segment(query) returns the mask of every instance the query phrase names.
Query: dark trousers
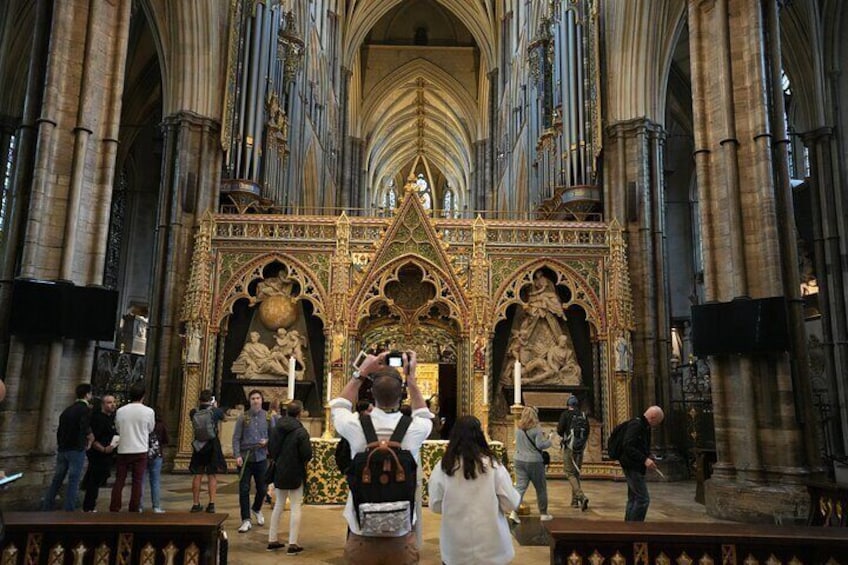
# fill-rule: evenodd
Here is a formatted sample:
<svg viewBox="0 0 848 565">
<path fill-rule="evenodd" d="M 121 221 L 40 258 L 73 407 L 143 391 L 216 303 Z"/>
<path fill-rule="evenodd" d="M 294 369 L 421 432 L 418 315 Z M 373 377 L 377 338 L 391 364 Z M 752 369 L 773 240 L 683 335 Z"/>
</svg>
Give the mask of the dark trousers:
<svg viewBox="0 0 848 565">
<path fill-rule="evenodd" d="M 252 508 L 256 512 L 260 511 L 266 494 L 265 475 L 267 467 L 267 460 L 260 461 L 245 461 L 241 474 L 239 484 L 239 500 L 241 519 L 242 521 L 250 519 L 250 483 L 252 477 L 256 487 L 256 492 Z"/>
<path fill-rule="evenodd" d="M 95 509 L 99 493 L 99 489 L 106 483 L 111 472 L 112 460 L 111 456 L 95 456 L 89 455 L 88 460 L 89 464 L 85 475 L 82 484 L 85 494 L 83 504 L 83 510 L 89 512 Z"/>
<path fill-rule="evenodd" d="M 133 454 L 118 454 L 116 462 L 116 478 L 111 494 L 110 511 L 117 512 L 121 510 L 122 502 L 122 492 L 128 472 L 132 471 L 132 486 L 129 507 L 129 512 L 138 512 L 141 502 L 142 491 L 144 476 L 146 471 L 148 458 L 146 450 L 145 452 Z"/>
<path fill-rule="evenodd" d="M 644 521 L 650 503 L 650 499 L 644 474 L 637 470 L 631 470 L 625 469 L 624 471 L 628 488 L 628 495 L 625 516 L 625 521 Z"/>
</svg>

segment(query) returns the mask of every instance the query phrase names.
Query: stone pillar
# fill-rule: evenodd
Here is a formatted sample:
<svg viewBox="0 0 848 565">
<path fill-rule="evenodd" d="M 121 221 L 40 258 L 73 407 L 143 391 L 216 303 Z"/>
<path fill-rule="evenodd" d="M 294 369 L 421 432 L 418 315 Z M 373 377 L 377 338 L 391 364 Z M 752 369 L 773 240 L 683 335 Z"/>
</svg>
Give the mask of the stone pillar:
<svg viewBox="0 0 848 565">
<path fill-rule="evenodd" d="M 38 2 L 36 20 L 18 157 L 14 178 L 10 244 L 4 257 L 4 277 L 20 275 L 46 279 L 65 279 L 80 285 L 103 283 L 103 272 L 124 78 L 131 1 L 101 2 L 70 0 L 58 3 Z M 59 413 L 73 400 L 75 385 L 90 380 L 92 344 L 59 340 L 11 340 L 5 363 L 9 410 L 3 414 L 15 414 L 16 422 L 3 422 L 3 428 L 17 430 L 4 444 L 3 456 L 51 455 L 55 445 Z M 5 467 L 39 470 L 40 460 L 32 459 Z"/>
<path fill-rule="evenodd" d="M 340 114 L 340 121 L 339 128 L 341 144 L 341 159 L 339 159 L 337 190 L 334 205 L 340 208 L 346 208 L 351 205 L 350 192 L 351 176 L 350 172 L 351 150 L 349 138 L 350 86 L 352 71 L 346 68 L 341 68 L 341 79 L 339 87 Z"/>
<path fill-rule="evenodd" d="M 764 3 L 752 0 L 690 0 L 688 8 L 691 54 L 696 173 L 698 182 L 706 300 L 726 301 L 743 296 L 758 298 L 784 295 L 783 253 L 777 209 L 777 182 L 773 159 L 780 158 L 772 143 L 774 131 L 766 91 L 771 85 L 766 66 Z M 808 497 L 803 482 L 809 474 L 796 415 L 798 390 L 794 390 L 789 353 L 775 353 L 711 357 L 711 367 L 717 462 L 705 490 L 708 514 L 725 519 L 772 522 L 775 514 L 806 515 Z"/>
<path fill-rule="evenodd" d="M 486 155 L 488 159 L 485 170 L 486 172 L 484 188 L 485 188 L 485 200 L 480 209 L 485 210 L 492 210 L 492 218 L 496 217 L 497 203 L 497 188 L 495 185 L 495 168 L 497 161 L 497 143 L 495 137 L 498 130 L 498 103 L 499 99 L 498 94 L 499 73 L 498 69 L 494 69 L 488 73 L 489 89 L 489 146 Z"/>
<path fill-rule="evenodd" d="M 631 394 L 634 414 L 641 414 L 649 405 L 658 404 L 670 416 L 672 411 L 670 385 L 670 327 L 665 222 L 666 217 L 663 168 L 665 133 L 660 125 L 644 117 L 612 124 L 607 132 L 613 143 L 608 146 L 608 160 L 612 165 L 607 176 L 605 192 L 605 206 L 608 220 L 616 219 L 624 227 L 627 243 L 627 253 L 633 300 L 634 318 L 643 322 L 635 327 L 633 335 L 634 362 Z M 670 478 L 683 478 L 687 473 L 683 459 L 672 449 L 670 426 L 663 426 L 654 432 L 652 450 L 663 457 L 663 472 Z"/>
<path fill-rule="evenodd" d="M 182 304 L 190 271 L 195 231 L 204 212 L 217 210 L 223 153 L 220 146 L 219 123 L 211 118 L 184 111 L 166 117 L 162 124 L 164 143 L 162 161 L 162 184 L 160 190 L 158 217 L 156 231 L 150 317 L 147 346 L 147 379 L 151 383 L 150 398 L 151 404 L 158 402 L 169 419 L 166 423 L 172 429 L 177 429 L 178 408 L 182 392 L 181 358 L 182 338 L 179 325 Z"/>
<path fill-rule="evenodd" d="M 833 155 L 837 152 L 833 129 L 829 127 L 821 127 L 803 135 L 804 145 L 809 149 L 810 175 L 808 181 L 811 198 L 813 233 L 812 247 L 814 255 L 815 271 L 819 289 L 819 305 L 822 316 L 821 324 L 825 362 L 825 372 L 828 376 L 828 400 L 837 412 L 829 423 L 834 455 L 846 454 L 846 435 L 843 427 L 848 420 L 848 309 L 843 291 L 845 287 L 848 262 L 840 250 L 840 214 L 835 187 Z"/>
</svg>

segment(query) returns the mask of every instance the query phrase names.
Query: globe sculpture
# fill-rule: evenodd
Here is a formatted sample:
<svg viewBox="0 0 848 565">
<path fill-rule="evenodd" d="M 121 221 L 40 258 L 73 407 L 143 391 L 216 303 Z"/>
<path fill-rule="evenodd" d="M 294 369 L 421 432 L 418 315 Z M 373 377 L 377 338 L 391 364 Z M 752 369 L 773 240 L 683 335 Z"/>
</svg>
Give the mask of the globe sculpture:
<svg viewBox="0 0 848 565">
<path fill-rule="evenodd" d="M 296 321 L 297 317 L 297 312 L 295 306 L 295 302 L 291 297 L 282 295 L 267 297 L 260 303 L 258 312 L 260 320 L 265 327 L 271 330 L 275 331 L 280 328 L 288 327 Z"/>
</svg>

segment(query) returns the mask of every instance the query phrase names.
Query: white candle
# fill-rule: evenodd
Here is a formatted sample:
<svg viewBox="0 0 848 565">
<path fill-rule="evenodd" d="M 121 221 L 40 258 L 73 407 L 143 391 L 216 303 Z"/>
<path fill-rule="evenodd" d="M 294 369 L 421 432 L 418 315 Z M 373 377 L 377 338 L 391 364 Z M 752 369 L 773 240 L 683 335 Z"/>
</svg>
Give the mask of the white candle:
<svg viewBox="0 0 848 565">
<path fill-rule="evenodd" d="M 521 405 L 521 366 L 520 361 L 516 359 L 514 363 L 514 405 Z"/>
<path fill-rule="evenodd" d="M 483 406 L 487 406 L 488 404 L 489 389 L 488 388 L 488 376 L 485 372 L 483 375 L 483 394 L 482 398 L 483 398 L 482 402 Z"/>
<path fill-rule="evenodd" d="M 332 372 L 328 371 L 327 375 L 326 386 L 326 398 L 328 404 L 331 401 L 332 379 Z"/>
<path fill-rule="evenodd" d="M 292 355 L 289 359 L 288 382 L 288 396 L 289 400 L 293 400 L 295 397 L 295 373 L 296 363 L 295 359 Z"/>
</svg>

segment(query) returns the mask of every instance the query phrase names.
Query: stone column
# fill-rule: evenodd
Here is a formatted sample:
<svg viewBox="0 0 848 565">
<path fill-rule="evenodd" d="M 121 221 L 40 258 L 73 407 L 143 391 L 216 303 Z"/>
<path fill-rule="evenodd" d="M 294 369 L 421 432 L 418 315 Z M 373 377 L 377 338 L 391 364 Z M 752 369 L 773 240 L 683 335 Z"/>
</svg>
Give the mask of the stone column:
<svg viewBox="0 0 848 565">
<path fill-rule="evenodd" d="M 80 285 L 103 283 L 103 270 L 123 87 L 131 0 L 108 2 L 70 1 L 57 3 L 38 2 L 30 71 L 16 168 L 10 244 L 3 265 L 4 273 L 47 279 L 65 279 Z M 7 414 L 17 415 L 13 427 L 20 431 L 5 445 L 3 455 L 51 455 L 56 441 L 55 432 L 61 410 L 73 400 L 75 385 L 90 380 L 92 344 L 59 339 L 25 340 L 11 339 L 6 362 L 7 383 L 11 392 Z M 23 470 L 32 460 L 13 466 Z"/>
<path fill-rule="evenodd" d="M 752 0 L 690 0 L 688 7 L 691 54 L 696 173 L 699 193 L 706 300 L 727 301 L 740 297 L 764 298 L 784 295 L 783 253 L 777 209 L 778 182 L 773 160 L 780 157 L 773 144 L 774 126 L 768 104 L 770 81 L 766 60 L 764 3 Z M 796 412 L 800 390 L 794 390 L 788 352 L 711 357 L 712 390 L 717 456 L 717 463 L 705 489 L 707 510 L 713 516 L 732 520 L 772 522 L 775 514 L 806 515 L 808 497 L 803 482 L 809 474 Z"/>
<path fill-rule="evenodd" d="M 616 219 L 624 227 L 635 319 L 642 321 L 633 332 L 632 407 L 635 415 L 640 414 L 650 405 L 657 404 L 670 416 L 672 412 L 670 386 L 670 330 L 665 221 L 666 217 L 663 168 L 665 133 L 660 125 L 644 117 L 615 123 L 609 127 L 608 134 L 613 142 L 608 147 L 608 160 L 612 165 L 607 176 L 605 192 L 606 219 Z M 671 426 L 663 426 L 654 432 L 652 450 L 663 457 L 663 473 L 672 478 L 682 478 L 686 473 L 684 462 L 671 447 Z"/>
<path fill-rule="evenodd" d="M 843 426 L 848 420 L 848 309 L 843 291 L 846 281 L 846 259 L 840 250 L 840 214 L 835 187 L 833 155 L 837 152 L 832 127 L 822 127 L 804 134 L 803 138 L 805 146 L 809 149 L 810 175 L 808 181 L 811 198 L 813 233 L 812 245 L 817 283 L 819 288 L 819 305 L 822 316 L 821 324 L 825 362 L 825 372 L 828 377 L 828 400 L 836 412 L 830 426 L 834 455 L 846 454 L 846 437 Z"/>
<path fill-rule="evenodd" d="M 182 392 L 181 357 L 182 340 L 179 324 L 181 309 L 191 268 L 194 234 L 203 213 L 217 210 L 223 153 L 220 146 L 219 123 L 214 119 L 183 111 L 166 117 L 163 121 L 162 185 L 160 189 L 150 313 L 147 348 L 147 376 L 151 386 L 150 403 L 159 402 L 166 414 L 172 415 L 167 424 L 172 429 L 177 429 L 178 408 Z"/>
</svg>

